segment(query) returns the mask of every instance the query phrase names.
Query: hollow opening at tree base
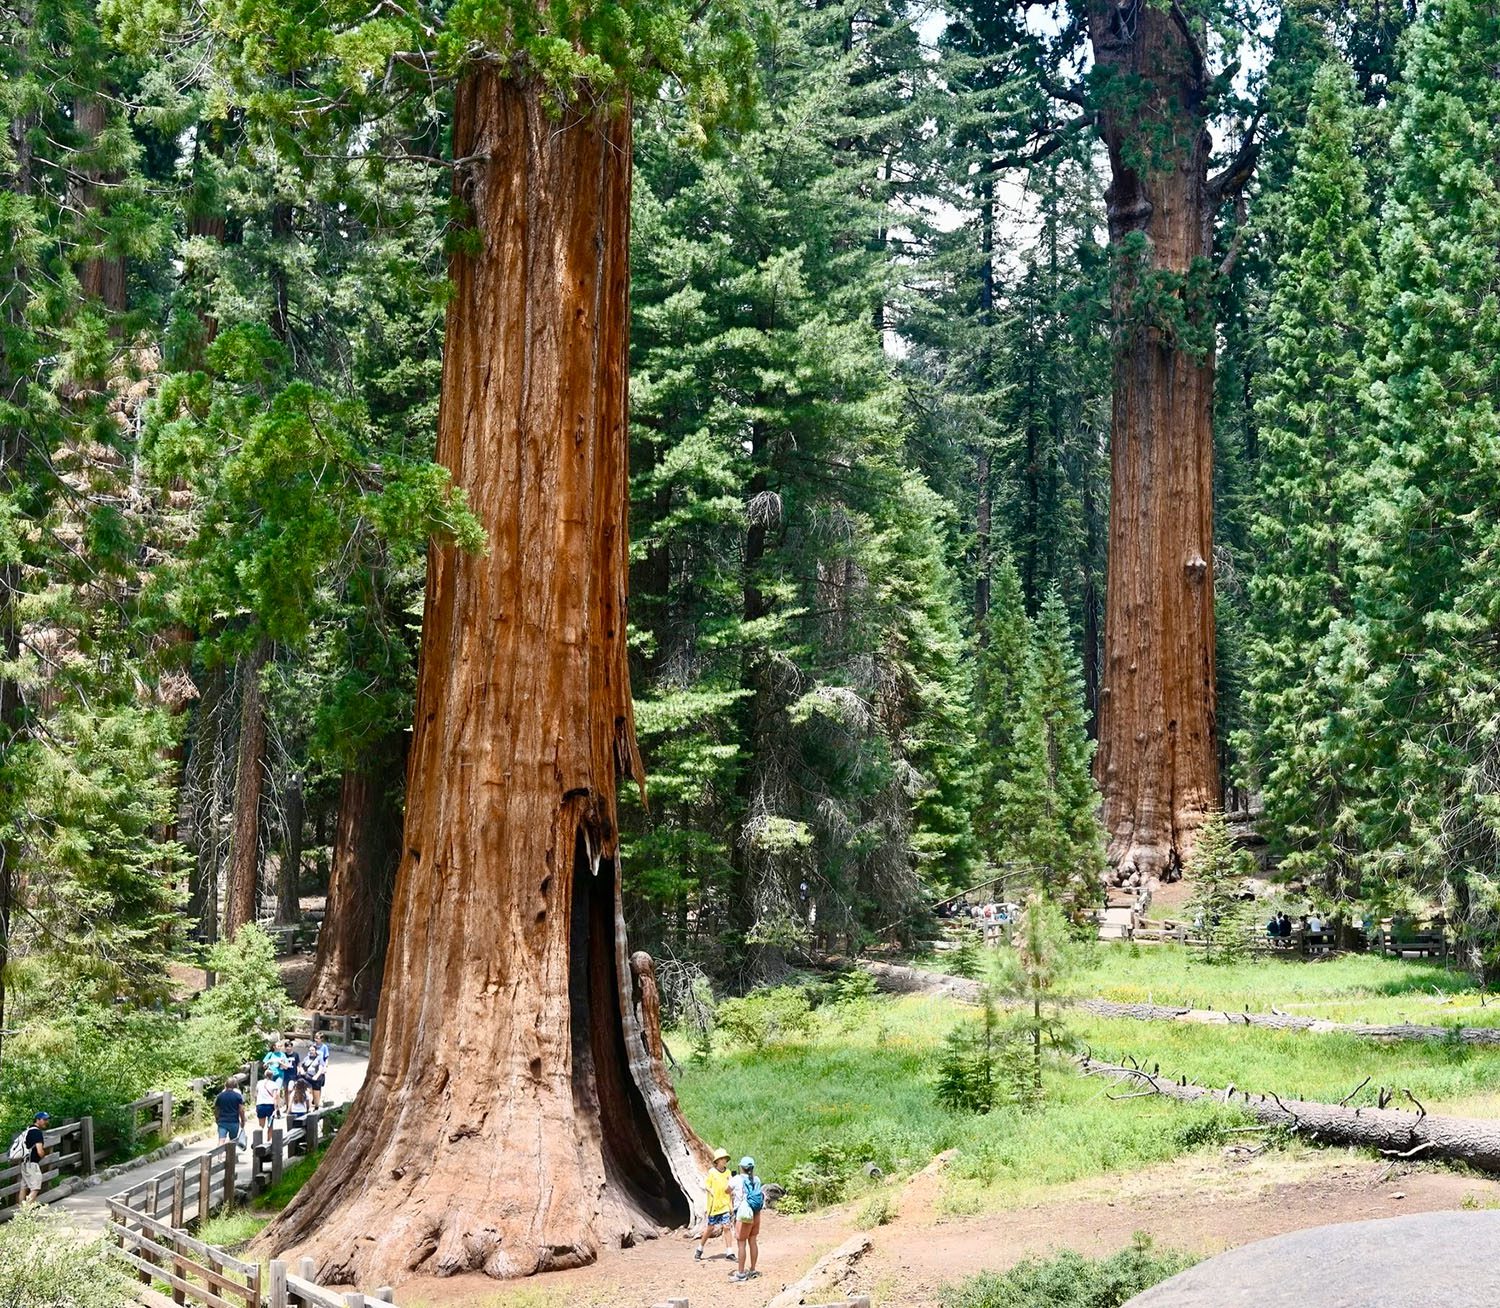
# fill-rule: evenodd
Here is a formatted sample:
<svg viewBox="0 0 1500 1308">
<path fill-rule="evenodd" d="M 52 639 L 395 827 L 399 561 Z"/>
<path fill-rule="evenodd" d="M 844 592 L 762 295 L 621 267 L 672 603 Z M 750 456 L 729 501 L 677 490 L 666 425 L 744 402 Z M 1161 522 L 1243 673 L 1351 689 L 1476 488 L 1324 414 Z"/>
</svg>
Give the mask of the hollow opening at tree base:
<svg viewBox="0 0 1500 1308">
<path fill-rule="evenodd" d="M 600 859 L 596 872 L 582 827 L 575 837 L 569 953 L 569 989 L 575 1109 L 580 1120 L 598 1121 L 606 1189 L 653 1228 L 684 1226 L 690 1219 L 689 1203 L 670 1167 L 644 1097 L 630 1073 L 620 983 L 623 941 L 617 911 L 616 881 L 619 867 L 613 858 Z M 636 1232 L 625 1235 L 624 1244 L 632 1243 Z"/>
</svg>

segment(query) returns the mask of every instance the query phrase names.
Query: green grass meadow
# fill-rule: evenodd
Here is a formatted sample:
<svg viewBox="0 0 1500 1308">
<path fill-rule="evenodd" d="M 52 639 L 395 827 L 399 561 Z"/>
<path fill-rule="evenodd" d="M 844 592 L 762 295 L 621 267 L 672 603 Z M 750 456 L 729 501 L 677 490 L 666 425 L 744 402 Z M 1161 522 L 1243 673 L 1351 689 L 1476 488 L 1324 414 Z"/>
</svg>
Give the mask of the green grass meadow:
<svg viewBox="0 0 1500 1308">
<path fill-rule="evenodd" d="M 857 1197 L 870 1187 L 860 1166 L 871 1161 L 889 1176 L 918 1170 L 944 1149 L 957 1149 L 950 1176 L 985 1191 L 988 1202 L 1004 1202 L 1039 1187 L 1159 1162 L 1224 1138 L 1225 1128 L 1245 1120 L 1237 1110 L 1145 1100 L 1110 1101 L 1106 1082 L 1079 1076 L 1060 1060 L 1048 1059 L 1045 1105 L 1033 1113 L 1005 1106 L 983 1116 L 950 1111 L 936 1103 L 932 1067 L 943 1037 L 956 1021 L 975 1021 L 975 1011 L 944 999 L 904 998 L 871 1001 L 835 1018 L 822 1015 L 811 1038 L 772 1045 L 761 1051 L 718 1051 L 705 1065 L 686 1061 L 676 1087 L 687 1118 L 711 1145 L 754 1156 L 766 1180 L 784 1182 L 804 1168 L 841 1178 L 821 1197 L 824 1202 Z"/>
<path fill-rule="evenodd" d="M 1289 1013 L 1347 1021 L 1388 1023 L 1406 1020 L 1427 1024 L 1500 1025 L 1500 998 L 1481 1005 L 1481 994 L 1470 976 L 1431 961 L 1403 960 L 1373 954 L 1349 954 L 1314 960 L 1262 956 L 1235 963 L 1205 963 L 1200 952 L 1173 945 L 1141 945 L 1105 942 L 1086 951 L 1084 964 L 1069 978 L 1068 991 L 1074 995 L 1219 1009 L 1267 1011 L 1273 1006 Z"/>
<path fill-rule="evenodd" d="M 809 1034 L 753 1051 L 717 1043 L 707 1063 L 689 1058 L 686 1038 L 673 1041 L 681 1066 L 677 1092 L 688 1118 L 710 1144 L 755 1157 L 765 1179 L 789 1184 L 809 1207 L 859 1197 L 874 1187 L 862 1167 L 873 1162 L 887 1177 L 915 1172 L 943 1150 L 954 1149 L 944 1203 L 956 1212 L 1022 1201 L 1042 1187 L 1143 1167 L 1228 1141 L 1228 1129 L 1248 1122 L 1242 1109 L 1153 1099 L 1111 1099 L 1112 1083 L 1081 1075 L 1062 1049 L 1048 1054 L 1045 1104 L 1032 1113 L 1004 1106 L 983 1117 L 944 1109 L 933 1095 L 937 1059 L 944 1036 L 958 1022 L 978 1022 L 977 1010 L 943 998 L 908 996 L 818 1008 Z M 1445 1041 L 1387 1042 L 1336 1035 L 1215 1025 L 1100 1019 L 1074 1012 L 1064 1015 L 1072 1047 L 1115 1062 L 1129 1055 L 1174 1077 L 1185 1074 L 1202 1085 L 1327 1100 L 1340 1100 L 1368 1075 L 1370 1082 L 1353 1103 L 1374 1103 L 1379 1087 L 1411 1091 L 1430 1111 L 1485 1112 L 1474 1105 L 1500 1088 L 1500 1050 Z M 1480 1010 L 1472 986 L 1441 968 L 1361 956 L 1301 964 L 1268 960 L 1229 965 L 1206 965 L 1179 949 L 1132 949 L 1128 946 L 1093 950 L 1070 980 L 1070 992 L 1230 1009 L 1315 1004 L 1342 1015 L 1392 1020 L 1383 1006 L 1424 1002 L 1446 993 L 1474 1003 L 1464 1014 L 1500 1014 L 1500 1005 Z M 1432 1021 L 1453 1011 L 1446 1007 L 1425 1014 Z M 1392 1106 L 1411 1106 L 1399 1094 Z"/>
</svg>

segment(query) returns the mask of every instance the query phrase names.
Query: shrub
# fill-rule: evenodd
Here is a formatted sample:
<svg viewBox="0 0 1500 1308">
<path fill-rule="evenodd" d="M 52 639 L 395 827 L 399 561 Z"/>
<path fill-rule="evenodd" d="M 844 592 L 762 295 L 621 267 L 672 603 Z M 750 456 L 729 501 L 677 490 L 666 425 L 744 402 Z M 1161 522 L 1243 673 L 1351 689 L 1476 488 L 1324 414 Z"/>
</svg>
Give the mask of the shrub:
<svg viewBox="0 0 1500 1308">
<path fill-rule="evenodd" d="M 102 1009 L 63 1016 L 51 1022 L 33 1025 L 6 1043 L 6 1058 L 0 1072 L 0 1132 L 7 1140 L 39 1110 L 46 1109 L 57 1123 L 90 1114 L 95 1119 L 96 1144 L 103 1150 L 119 1144 L 127 1136 L 124 1105 L 153 1089 L 170 1089 L 181 1103 L 188 1092 L 187 1081 L 206 1070 L 195 1065 L 180 1022 L 162 1014 Z"/>
<path fill-rule="evenodd" d="M 856 1220 L 856 1225 L 863 1230 L 885 1225 L 894 1220 L 897 1215 L 896 1205 L 888 1193 L 878 1193 L 870 1198 L 862 1208 Z"/>
<path fill-rule="evenodd" d="M 808 1035 L 814 1025 L 808 996 L 804 988 L 785 986 L 759 990 L 743 998 L 720 1002 L 716 1014 L 717 1026 L 734 1042 L 758 1051 L 769 1045 L 795 1037 Z"/>
<path fill-rule="evenodd" d="M 36 1205 L 20 1207 L 10 1221 L 0 1227 L 0 1308 L 119 1308 L 132 1302 L 130 1282 L 122 1265 L 108 1255 L 103 1240 L 80 1242 L 64 1228 L 58 1216 Z"/>
<path fill-rule="evenodd" d="M 878 988 L 874 977 L 866 971 L 856 969 L 838 974 L 831 987 L 831 997 L 833 1005 L 840 1006 L 862 1004 L 875 999 L 878 994 Z"/>
<path fill-rule="evenodd" d="M 992 997 L 986 989 L 980 1023 L 963 1023 L 954 1028 L 945 1039 L 938 1061 L 935 1092 L 938 1102 L 950 1110 L 983 1114 L 989 1112 L 1003 1096 L 1006 1077 L 1013 1059 L 1006 1058 L 1004 1048 L 1006 1043 Z"/>
<path fill-rule="evenodd" d="M 976 979 L 984 968 L 980 940 L 976 933 L 970 930 L 965 932 L 957 948 L 949 953 L 948 960 L 950 974 L 967 979 Z"/>
<path fill-rule="evenodd" d="M 942 1308 L 1118 1308 L 1139 1293 L 1171 1277 L 1197 1261 L 1195 1255 L 1173 1251 L 1156 1252 L 1149 1237 L 1138 1233 L 1129 1247 L 1104 1259 L 1090 1259 L 1071 1251 L 1062 1251 L 1046 1259 L 1027 1259 L 1003 1274 L 982 1273 L 943 1293 Z"/>
<path fill-rule="evenodd" d="M 199 998 L 195 1014 L 207 1036 L 233 1046 L 238 1063 L 254 1056 L 262 1047 L 267 1036 L 284 1028 L 291 1014 L 291 1006 L 276 965 L 274 947 L 270 937 L 255 924 L 242 926 L 232 941 L 220 942 L 207 951 L 206 967 L 217 974 L 216 985 Z"/>
</svg>

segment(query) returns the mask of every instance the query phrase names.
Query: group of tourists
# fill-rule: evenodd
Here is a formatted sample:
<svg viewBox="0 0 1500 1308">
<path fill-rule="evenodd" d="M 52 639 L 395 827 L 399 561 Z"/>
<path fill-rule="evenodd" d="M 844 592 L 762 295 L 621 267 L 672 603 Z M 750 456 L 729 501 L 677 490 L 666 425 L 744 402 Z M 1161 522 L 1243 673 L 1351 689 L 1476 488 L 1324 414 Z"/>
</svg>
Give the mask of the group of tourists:
<svg viewBox="0 0 1500 1308">
<path fill-rule="evenodd" d="M 291 1039 L 273 1040 L 261 1060 L 261 1075 L 254 1088 L 256 1117 L 260 1126 L 269 1130 L 277 1117 L 282 1117 L 289 1129 L 301 1128 L 307 1113 L 321 1109 L 330 1049 L 322 1035 L 316 1035 L 309 1041 L 301 1044 Z M 245 1143 L 246 1105 L 243 1090 L 247 1077 L 235 1076 L 215 1099 L 215 1115 L 219 1140 L 236 1140 L 242 1147 Z"/>
<path fill-rule="evenodd" d="M 1266 934 L 1272 941 L 1288 940 L 1293 936 L 1294 924 L 1303 936 L 1320 934 L 1326 930 L 1324 921 L 1315 911 L 1302 916 L 1299 923 L 1295 924 L 1284 910 L 1272 916 L 1266 924 Z"/>
<path fill-rule="evenodd" d="M 712 1169 L 703 1177 L 706 1199 L 704 1224 L 695 1249 L 695 1260 L 705 1258 L 705 1246 L 719 1234 L 724 1240 L 724 1258 L 737 1261 L 737 1269 L 729 1275 L 732 1281 L 741 1282 L 758 1277 L 758 1238 L 766 1196 L 751 1156 L 742 1157 L 737 1171 L 729 1171 L 729 1152 L 721 1148 L 714 1152 Z"/>
</svg>

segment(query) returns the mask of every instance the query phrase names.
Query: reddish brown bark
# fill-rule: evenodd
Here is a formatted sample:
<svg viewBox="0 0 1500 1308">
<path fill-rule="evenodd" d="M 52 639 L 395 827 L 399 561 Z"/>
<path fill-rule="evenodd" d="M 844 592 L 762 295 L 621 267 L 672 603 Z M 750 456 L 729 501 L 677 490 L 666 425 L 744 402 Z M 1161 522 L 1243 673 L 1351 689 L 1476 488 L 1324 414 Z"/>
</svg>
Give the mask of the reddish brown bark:
<svg viewBox="0 0 1500 1308">
<path fill-rule="evenodd" d="M 297 924 L 301 919 L 299 895 L 305 813 L 301 773 L 295 773 L 288 778 L 282 802 L 284 822 L 283 841 L 277 879 L 277 898 L 276 923 L 284 925 Z"/>
<path fill-rule="evenodd" d="M 402 743 L 397 740 L 380 753 L 384 762 L 345 771 L 342 778 L 325 915 L 320 932 L 313 979 L 303 1006 L 312 1011 L 334 1014 L 374 1012 L 385 958 L 392 885 L 401 850 L 401 809 L 395 772 L 403 763 Z"/>
<path fill-rule="evenodd" d="M 264 787 L 266 728 L 260 674 L 270 656 L 269 642 L 261 641 L 246 659 L 237 760 L 229 891 L 226 908 L 225 937 L 232 938 L 242 926 L 257 920 L 259 900 L 260 845 L 260 810 Z"/>
<path fill-rule="evenodd" d="M 80 287 L 85 298 L 96 300 L 112 312 L 123 312 L 126 304 L 124 257 L 113 255 L 102 255 L 82 261 L 78 269 Z M 103 100 L 91 97 L 74 101 L 74 117 L 76 129 L 85 142 L 93 142 L 104 130 L 107 119 L 106 106 Z M 100 182 L 116 180 L 92 169 L 77 184 L 77 200 L 83 210 L 98 210 L 101 205 Z"/>
<path fill-rule="evenodd" d="M 1214 364 L 1212 344 L 1195 352 L 1141 310 L 1138 292 L 1162 273 L 1206 277 L 1217 200 L 1207 175 L 1210 141 L 1205 121 L 1208 87 L 1198 45 L 1179 6 L 1094 0 L 1090 7 L 1091 38 L 1102 83 L 1100 126 L 1109 151 L 1112 179 L 1106 195 L 1110 236 L 1118 251 L 1137 232 L 1146 238 L 1140 261 L 1121 258 L 1113 292 L 1115 325 L 1110 505 L 1104 646 L 1096 772 L 1103 792 L 1109 859 L 1122 875 L 1179 876 L 1204 813 L 1218 806 L 1212 546 L 1212 407 Z"/>
<path fill-rule="evenodd" d="M 600 1252 L 687 1219 L 701 1148 L 660 1088 L 635 1004 L 619 903 L 615 793 L 621 773 L 639 775 L 626 662 L 626 383 L 631 142 L 629 106 L 587 117 L 549 111 L 541 88 L 480 68 L 455 93 L 453 153 L 480 160 L 455 174 L 475 222 L 474 244 L 454 254 L 437 451 L 491 538 L 486 555 L 431 549 L 403 845 L 382 998 L 366 1085 L 323 1165 L 263 1241 L 315 1257 L 322 1279 L 373 1284 L 419 1271 L 440 1275 L 475 1269 L 506 1277 L 586 1263 Z"/>
</svg>

